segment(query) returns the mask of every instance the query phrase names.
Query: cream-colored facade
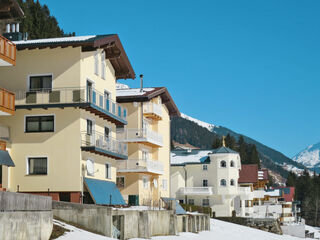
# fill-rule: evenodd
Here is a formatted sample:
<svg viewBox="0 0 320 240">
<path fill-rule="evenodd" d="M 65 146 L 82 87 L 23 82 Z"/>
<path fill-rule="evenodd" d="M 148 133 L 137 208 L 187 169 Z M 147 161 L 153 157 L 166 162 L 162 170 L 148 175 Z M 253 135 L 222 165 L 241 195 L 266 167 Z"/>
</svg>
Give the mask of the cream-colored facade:
<svg viewBox="0 0 320 240">
<path fill-rule="evenodd" d="M 7 141 L 7 147 L 15 163 L 15 168 L 3 168 L 3 185 L 11 191 L 17 191 L 51 195 L 56 201 L 62 198 L 75 202 L 81 202 L 81 193 L 85 192 L 84 201 L 89 197 L 85 183 L 85 178 L 91 178 L 106 181 L 116 182 L 116 160 L 127 158 L 127 145 L 116 140 L 116 125 L 123 125 L 127 123 L 125 109 L 116 103 L 116 84 L 117 74 L 103 47 L 96 47 L 85 51 L 83 44 L 77 37 L 71 38 L 64 38 L 53 46 L 38 48 L 39 42 L 30 42 L 33 48 L 24 48 L 21 42 L 16 43 L 19 49 L 17 53 L 17 64 L 15 68 L 4 67 L 0 68 L 0 81 L 2 86 L 16 93 L 16 112 L 15 116 L 0 119 L 1 126 L 9 129 L 10 135 Z M 44 119 L 41 117 L 50 117 L 50 131 L 43 131 L 29 132 L 27 126 L 35 126 L 28 122 L 33 118 L 38 119 Z M 46 173 L 36 174 L 30 174 L 31 160 L 34 164 L 39 158 L 46 163 Z M 49 123 L 37 122 L 39 129 Z M 32 89 L 32 84 L 40 85 L 42 89 Z M 47 83 L 38 83 L 44 81 L 43 77 L 50 79 Z M 66 41 L 70 46 L 61 47 Z M 92 38 L 86 38 L 88 43 Z M 34 82 L 30 81 L 35 78 Z"/>
<path fill-rule="evenodd" d="M 117 98 L 123 99 L 121 104 L 128 109 L 128 125 L 123 129 L 118 129 L 119 136 L 123 141 L 128 143 L 128 161 L 117 161 L 117 178 L 118 186 L 125 200 L 130 204 L 135 204 L 153 206 L 158 206 L 161 197 L 169 197 L 170 193 L 170 117 L 172 114 L 166 104 L 162 103 L 162 96 L 159 94 L 147 100 L 139 101 L 139 95 L 143 94 L 148 96 L 149 92 L 154 91 L 153 87 L 150 89 L 144 88 L 140 93 L 140 89 L 133 89 L 117 90 Z M 137 99 L 131 99 L 136 95 Z"/>
</svg>

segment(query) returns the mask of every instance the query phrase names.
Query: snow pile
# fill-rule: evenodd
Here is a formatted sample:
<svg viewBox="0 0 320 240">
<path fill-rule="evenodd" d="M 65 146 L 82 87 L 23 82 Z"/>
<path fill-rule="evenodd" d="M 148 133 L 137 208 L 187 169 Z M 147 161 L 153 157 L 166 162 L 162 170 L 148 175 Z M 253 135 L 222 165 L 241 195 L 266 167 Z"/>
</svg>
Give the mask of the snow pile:
<svg viewBox="0 0 320 240">
<path fill-rule="evenodd" d="M 128 85 L 120 83 L 116 83 L 116 90 L 121 89 L 129 89 L 130 87 Z"/>
<path fill-rule="evenodd" d="M 188 233 L 182 233 L 178 236 L 164 236 L 152 237 L 153 240 L 207 240 L 211 239 L 224 240 L 257 240 L 255 239 L 264 240 L 301 240 L 301 238 L 294 237 L 286 235 L 279 235 L 243 226 L 222 221 L 216 220 L 211 219 L 211 231 L 205 231 L 198 233 L 200 234 Z M 88 232 L 74 227 L 58 221 L 54 220 L 54 223 L 60 225 L 65 228 L 69 229 L 71 231 L 58 238 L 58 240 L 110 240 L 113 238 L 110 238 Z M 315 232 L 315 237 L 319 237 L 319 230 L 310 226 L 306 226 L 306 229 L 310 232 Z M 142 240 L 144 239 L 135 238 L 135 240 Z"/>
<path fill-rule="evenodd" d="M 320 141 L 319 143 L 312 145 L 309 146 L 305 149 L 292 158 L 294 159 L 293 160 L 304 165 L 309 168 L 320 167 Z"/>
<path fill-rule="evenodd" d="M 207 123 L 191 117 L 183 113 L 181 113 L 181 117 L 188 120 L 196 123 L 200 126 L 206 128 L 210 131 L 213 132 L 213 130 L 215 126 L 215 125 Z"/>
</svg>

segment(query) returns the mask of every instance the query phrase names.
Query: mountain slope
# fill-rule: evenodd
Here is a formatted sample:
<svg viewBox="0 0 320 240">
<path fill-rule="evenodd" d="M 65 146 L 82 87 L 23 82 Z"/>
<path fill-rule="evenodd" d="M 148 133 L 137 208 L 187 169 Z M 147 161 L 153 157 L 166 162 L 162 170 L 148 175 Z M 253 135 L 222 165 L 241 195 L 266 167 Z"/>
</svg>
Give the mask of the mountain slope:
<svg viewBox="0 0 320 240">
<path fill-rule="evenodd" d="M 225 136 L 229 134 L 237 139 L 242 135 L 235 132 L 227 128 L 203 122 L 194 118 L 192 118 L 182 113 L 182 117 L 173 118 L 171 122 L 171 137 L 173 141 L 183 144 L 190 144 L 196 147 L 203 148 L 211 148 L 214 138 L 218 137 Z M 255 144 L 259 153 L 259 156 L 262 162 L 263 166 L 279 174 L 283 177 L 287 176 L 289 170 L 296 170 L 305 168 L 301 163 L 294 161 L 283 154 L 249 137 L 243 135 L 245 142 L 251 144 Z"/>
<path fill-rule="evenodd" d="M 314 144 L 309 146 L 293 157 L 293 160 L 299 163 L 304 165 L 309 168 L 317 172 L 318 174 L 320 171 L 320 142 L 316 144 Z"/>
</svg>

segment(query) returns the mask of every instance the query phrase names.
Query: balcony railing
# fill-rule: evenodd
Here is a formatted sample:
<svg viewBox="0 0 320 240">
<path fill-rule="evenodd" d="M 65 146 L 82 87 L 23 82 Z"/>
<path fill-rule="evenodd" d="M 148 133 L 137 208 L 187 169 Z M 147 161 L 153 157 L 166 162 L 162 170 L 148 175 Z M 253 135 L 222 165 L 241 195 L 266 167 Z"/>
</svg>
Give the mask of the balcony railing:
<svg viewBox="0 0 320 240">
<path fill-rule="evenodd" d="M 107 137 L 103 134 L 102 133 L 94 132 L 91 134 L 86 133 L 88 132 L 82 132 L 81 135 L 81 146 L 83 150 L 87 150 L 92 152 L 96 152 L 100 154 L 115 158 L 116 159 L 126 159 L 128 154 L 128 151 L 127 144 L 119 141 L 118 140 L 111 137 Z"/>
<path fill-rule="evenodd" d="M 159 146 L 163 146 L 163 139 L 161 135 L 151 130 L 145 128 L 143 129 L 125 129 L 121 131 L 121 130 L 117 132 L 117 138 L 125 142 L 146 142 L 155 145 Z"/>
<path fill-rule="evenodd" d="M 15 108 L 15 94 L 4 89 L 0 88 L 0 115 L 10 115 L 14 114 Z"/>
<path fill-rule="evenodd" d="M 127 160 L 123 160 L 117 161 L 117 171 L 120 172 L 148 172 L 156 174 L 163 174 L 164 170 L 163 163 L 158 161 L 151 160 L 137 159 L 139 160 L 129 159 Z"/>
<path fill-rule="evenodd" d="M 214 193 L 214 188 L 212 187 L 183 187 L 178 190 L 178 195 L 213 195 Z"/>
<path fill-rule="evenodd" d="M 15 65 L 16 63 L 16 48 L 15 44 L 11 42 L 11 41 L 0 35 L 0 59 L 4 60 L 2 61 L 0 61 L 0 66 L 8 66 Z"/>
<path fill-rule="evenodd" d="M 43 89 L 32 89 L 32 91 L 16 91 L 16 106 L 28 106 L 43 105 L 47 106 L 54 105 L 77 105 L 86 103 L 91 104 L 99 111 L 111 115 L 116 118 L 126 122 L 127 114 L 127 109 L 123 107 L 117 103 L 106 97 L 105 95 L 94 89 L 90 89 L 90 90 L 85 87 L 80 87 L 76 88 L 65 88 Z"/>
<path fill-rule="evenodd" d="M 146 117 L 156 118 L 161 119 L 162 117 L 162 106 L 159 104 L 157 104 L 149 102 L 148 103 L 144 103 L 143 108 L 143 112 Z"/>
</svg>

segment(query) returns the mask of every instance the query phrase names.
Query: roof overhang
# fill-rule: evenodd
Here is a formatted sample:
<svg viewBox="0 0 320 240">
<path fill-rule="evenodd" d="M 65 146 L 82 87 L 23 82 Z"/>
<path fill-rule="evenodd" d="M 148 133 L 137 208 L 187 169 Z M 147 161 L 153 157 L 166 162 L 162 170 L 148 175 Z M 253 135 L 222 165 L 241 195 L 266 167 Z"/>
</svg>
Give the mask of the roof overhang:
<svg viewBox="0 0 320 240">
<path fill-rule="evenodd" d="M 0 3 L 0 20 L 14 19 L 16 18 L 23 17 L 24 15 L 24 13 L 20 7 L 16 0 L 1 0 Z"/>
<path fill-rule="evenodd" d="M 123 47 L 121 42 L 117 34 L 112 34 L 110 35 L 105 35 L 93 37 L 87 40 L 83 41 L 68 41 L 66 38 L 66 41 L 54 42 L 47 41 L 49 42 L 34 43 L 30 42 L 30 44 L 26 43 L 20 44 L 17 43 L 17 50 L 23 50 L 27 49 L 31 50 L 34 49 L 53 48 L 62 47 L 60 48 L 71 47 L 81 47 L 82 52 L 94 51 L 98 49 L 104 49 L 106 58 L 110 61 L 115 71 L 116 79 L 135 79 L 135 73 Z"/>
<path fill-rule="evenodd" d="M 169 112 L 170 117 L 176 117 L 181 115 L 179 110 L 168 91 L 166 87 L 156 87 L 155 89 L 142 95 L 124 96 L 117 96 L 117 101 L 118 103 L 139 102 L 145 102 L 149 101 L 153 98 L 160 96 L 163 104 L 166 106 Z"/>
</svg>

